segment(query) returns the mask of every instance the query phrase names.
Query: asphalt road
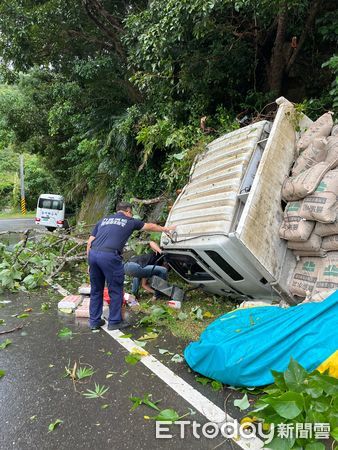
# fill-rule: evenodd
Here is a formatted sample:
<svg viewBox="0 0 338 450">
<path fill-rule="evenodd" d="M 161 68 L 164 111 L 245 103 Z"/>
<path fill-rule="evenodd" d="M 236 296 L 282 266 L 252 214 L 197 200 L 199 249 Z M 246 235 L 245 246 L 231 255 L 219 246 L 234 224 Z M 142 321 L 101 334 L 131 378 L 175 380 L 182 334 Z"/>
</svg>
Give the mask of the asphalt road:
<svg viewBox="0 0 338 450">
<path fill-rule="evenodd" d="M 26 219 L 22 218 L 24 219 L 0 219 L 0 231 L 11 231 L 24 230 L 28 228 L 33 228 L 35 227 L 35 223 L 34 219 Z"/>
<path fill-rule="evenodd" d="M 156 411 L 142 405 L 132 412 L 130 396 L 142 397 L 147 393 L 152 394 L 152 400 L 161 400 L 159 404 L 160 409 L 173 408 L 181 415 L 188 414 L 183 420 L 193 420 L 202 425 L 208 421 L 203 415 L 190 409 L 191 405 L 139 361 L 135 366 L 124 361 L 129 352 L 104 331 L 92 333 L 88 328 L 86 321 L 76 322 L 73 315 L 59 315 L 56 305 L 60 297 L 48 291 L 41 291 L 31 294 L 23 293 L 0 296 L 0 300 L 8 300 L 12 303 L 0 306 L 0 319 L 5 319 L 5 324 L 0 325 L 0 331 L 12 329 L 22 324 L 23 328 L 9 334 L 0 335 L 0 344 L 9 338 L 12 344 L 0 351 L 0 369 L 6 372 L 0 380 L 0 449 L 41 450 L 94 449 L 176 449 L 210 449 L 220 448 L 237 450 L 237 444 L 220 436 L 211 439 L 194 437 L 191 426 L 187 427 L 185 438 L 181 440 L 179 426 L 170 425 L 172 439 L 155 439 L 155 421 L 144 417 L 156 415 Z M 162 332 L 158 338 L 146 346 L 147 350 L 216 405 L 223 409 L 226 397 L 229 405 L 228 413 L 232 416 L 241 416 L 238 410 L 234 411 L 233 400 L 243 396 L 239 392 L 227 390 L 215 392 L 210 387 L 199 384 L 184 362 L 178 363 L 170 362 L 170 355 L 159 355 L 159 348 L 164 348 L 176 353 L 183 353 L 184 343 Z M 64 377 L 66 367 L 72 368 L 75 362 L 81 366 L 92 367 L 95 372 L 92 377 L 74 383 L 70 377 Z M 93 389 L 96 382 L 109 388 L 103 398 L 89 399 L 82 395 L 88 389 Z M 72 338 L 61 338 L 56 335 L 65 326 L 73 331 Z M 127 330 L 136 338 L 145 333 L 145 329 L 133 328 Z M 23 313 L 26 308 L 32 308 L 28 318 L 18 319 L 13 315 Z M 58 419 L 63 421 L 54 431 L 48 432 L 49 425 Z M 50 303 L 50 310 L 43 312 L 40 307 L 43 302 Z"/>
</svg>

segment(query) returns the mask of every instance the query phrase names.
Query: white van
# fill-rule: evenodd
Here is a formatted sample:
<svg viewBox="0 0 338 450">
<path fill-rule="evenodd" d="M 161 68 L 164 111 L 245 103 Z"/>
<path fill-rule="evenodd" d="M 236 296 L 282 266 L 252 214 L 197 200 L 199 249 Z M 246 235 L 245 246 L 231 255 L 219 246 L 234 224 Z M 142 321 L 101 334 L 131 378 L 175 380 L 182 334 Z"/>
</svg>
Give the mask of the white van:
<svg viewBox="0 0 338 450">
<path fill-rule="evenodd" d="M 35 220 L 35 224 L 45 226 L 49 231 L 53 231 L 57 228 L 61 228 L 65 227 L 65 204 L 64 199 L 61 195 L 49 194 L 41 194 L 38 199 L 36 216 Z"/>
</svg>

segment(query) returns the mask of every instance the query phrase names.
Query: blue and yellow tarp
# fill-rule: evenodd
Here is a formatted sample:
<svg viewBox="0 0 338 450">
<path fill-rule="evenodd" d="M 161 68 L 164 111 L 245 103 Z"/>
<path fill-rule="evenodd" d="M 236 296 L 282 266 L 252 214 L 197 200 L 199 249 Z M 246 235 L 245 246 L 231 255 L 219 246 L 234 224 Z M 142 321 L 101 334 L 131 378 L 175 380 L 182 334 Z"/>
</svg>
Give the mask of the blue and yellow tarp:
<svg viewBox="0 0 338 450">
<path fill-rule="evenodd" d="M 329 370 L 330 375 L 338 377 L 338 290 L 320 303 L 308 303 L 284 309 L 277 307 L 258 307 L 233 311 L 222 316 L 209 325 L 202 334 L 199 341 L 189 344 L 184 353 L 185 358 L 190 367 L 199 373 L 228 385 L 253 387 L 266 385 L 273 382 L 271 370 L 282 372 L 286 370 L 291 357 L 300 363 L 306 370 L 311 371 L 317 369 L 321 371 Z"/>
</svg>

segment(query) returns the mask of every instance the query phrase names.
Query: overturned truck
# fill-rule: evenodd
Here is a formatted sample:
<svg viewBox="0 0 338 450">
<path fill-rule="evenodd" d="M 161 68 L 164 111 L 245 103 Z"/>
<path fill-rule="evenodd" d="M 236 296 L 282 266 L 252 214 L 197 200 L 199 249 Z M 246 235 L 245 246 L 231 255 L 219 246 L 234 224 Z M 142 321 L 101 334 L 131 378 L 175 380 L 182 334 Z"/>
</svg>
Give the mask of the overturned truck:
<svg viewBox="0 0 338 450">
<path fill-rule="evenodd" d="M 167 236 L 162 236 L 161 245 L 171 267 L 189 283 L 215 294 L 242 296 L 256 299 L 281 298 L 292 304 L 298 302 L 289 290 L 289 284 L 297 262 L 295 254 L 288 248 L 286 240 L 281 239 L 279 233 L 282 224 L 285 205 L 282 198 L 282 185 L 290 174 L 290 169 L 297 156 L 296 144 L 302 134 L 313 122 L 307 117 L 296 111 L 293 104 L 282 97 L 276 100 L 279 109 L 273 122 L 263 120 L 220 137 L 209 144 L 204 153 L 198 156 L 191 169 L 189 181 L 176 200 L 167 219 L 167 225 L 176 223 L 177 227 L 171 239 Z"/>
</svg>

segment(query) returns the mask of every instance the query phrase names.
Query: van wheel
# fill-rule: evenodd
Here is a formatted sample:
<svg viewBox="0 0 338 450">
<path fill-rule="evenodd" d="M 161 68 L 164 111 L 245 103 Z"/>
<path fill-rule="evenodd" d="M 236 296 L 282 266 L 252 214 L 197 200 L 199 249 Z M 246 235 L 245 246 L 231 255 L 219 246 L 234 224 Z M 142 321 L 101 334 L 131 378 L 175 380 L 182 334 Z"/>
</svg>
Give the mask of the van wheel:
<svg viewBox="0 0 338 450">
<path fill-rule="evenodd" d="M 53 232 L 54 232 L 56 228 L 54 227 L 46 227 L 48 231 Z"/>
</svg>

